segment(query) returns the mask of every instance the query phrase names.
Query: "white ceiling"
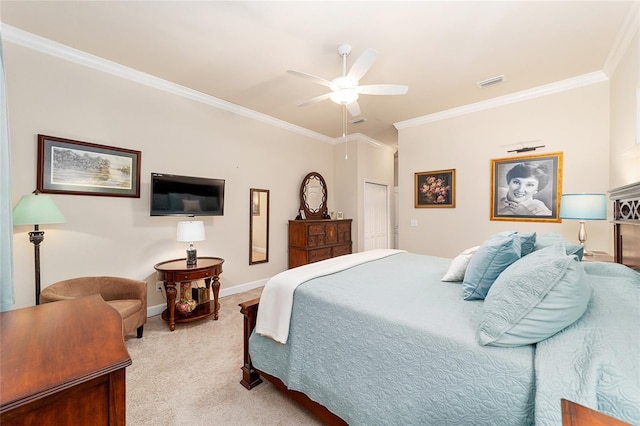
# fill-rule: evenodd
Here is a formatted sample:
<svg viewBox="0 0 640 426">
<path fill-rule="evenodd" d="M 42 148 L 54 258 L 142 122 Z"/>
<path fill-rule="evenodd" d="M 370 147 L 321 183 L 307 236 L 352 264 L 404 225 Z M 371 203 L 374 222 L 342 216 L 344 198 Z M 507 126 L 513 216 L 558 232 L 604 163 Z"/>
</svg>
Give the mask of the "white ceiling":
<svg viewBox="0 0 640 426">
<path fill-rule="evenodd" d="M 631 1 L 256 1 L 11 1 L 0 0 L 0 18 L 3 23 L 115 62 L 334 138 L 342 135 L 342 107 L 328 100 L 305 108 L 297 107 L 301 102 L 324 93 L 328 88 L 287 73 L 288 68 L 306 72 L 329 80 L 342 74 L 342 60 L 336 51 L 339 44 L 346 43 L 354 46 L 347 67 L 367 48 L 374 48 L 379 54 L 377 61 L 359 84 L 391 83 L 409 85 L 408 94 L 400 96 L 361 95 L 359 102 L 365 123 L 349 125 L 348 133 L 359 133 L 394 146 L 397 142 L 396 123 L 605 69 L 627 18 L 636 5 Z M 476 82 L 502 74 L 506 76 L 506 82 L 480 89 Z"/>
</svg>

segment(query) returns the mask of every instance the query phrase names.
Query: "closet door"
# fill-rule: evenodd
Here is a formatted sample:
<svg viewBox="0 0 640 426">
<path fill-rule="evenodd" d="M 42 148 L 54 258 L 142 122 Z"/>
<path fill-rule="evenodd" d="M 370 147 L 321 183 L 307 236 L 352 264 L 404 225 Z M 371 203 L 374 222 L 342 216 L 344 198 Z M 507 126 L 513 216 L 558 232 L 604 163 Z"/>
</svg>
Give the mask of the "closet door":
<svg viewBox="0 0 640 426">
<path fill-rule="evenodd" d="M 384 248 L 389 248 L 389 201 L 388 186 L 365 181 L 364 198 L 364 251 L 368 250 Z"/>
</svg>

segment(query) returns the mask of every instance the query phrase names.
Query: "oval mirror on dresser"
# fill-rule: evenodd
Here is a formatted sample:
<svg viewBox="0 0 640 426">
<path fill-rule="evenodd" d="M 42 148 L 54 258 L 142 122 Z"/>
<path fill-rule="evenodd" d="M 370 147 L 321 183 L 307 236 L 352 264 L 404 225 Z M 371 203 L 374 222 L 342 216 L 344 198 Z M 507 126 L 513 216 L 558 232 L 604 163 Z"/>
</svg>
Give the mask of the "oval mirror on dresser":
<svg viewBox="0 0 640 426">
<path fill-rule="evenodd" d="M 300 189 L 300 211 L 304 213 L 303 219 L 329 219 L 327 212 L 327 187 L 323 177 L 318 172 L 310 172 L 305 177 L 302 182 Z"/>
</svg>

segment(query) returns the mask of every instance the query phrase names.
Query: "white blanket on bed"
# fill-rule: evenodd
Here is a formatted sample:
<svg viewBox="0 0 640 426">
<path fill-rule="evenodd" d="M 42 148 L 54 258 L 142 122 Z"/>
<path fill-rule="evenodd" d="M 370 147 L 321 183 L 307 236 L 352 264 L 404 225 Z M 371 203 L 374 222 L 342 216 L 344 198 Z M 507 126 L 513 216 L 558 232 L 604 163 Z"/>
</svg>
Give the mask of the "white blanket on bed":
<svg viewBox="0 0 640 426">
<path fill-rule="evenodd" d="M 269 337 L 278 342 L 285 344 L 288 338 L 291 313 L 293 304 L 293 295 L 296 288 L 301 284 L 314 278 L 331 274 L 365 263 L 405 251 L 390 249 L 377 249 L 358 253 L 341 256 L 305 265 L 282 272 L 274 276 L 267 282 L 261 295 L 255 330 L 258 334 Z"/>
</svg>

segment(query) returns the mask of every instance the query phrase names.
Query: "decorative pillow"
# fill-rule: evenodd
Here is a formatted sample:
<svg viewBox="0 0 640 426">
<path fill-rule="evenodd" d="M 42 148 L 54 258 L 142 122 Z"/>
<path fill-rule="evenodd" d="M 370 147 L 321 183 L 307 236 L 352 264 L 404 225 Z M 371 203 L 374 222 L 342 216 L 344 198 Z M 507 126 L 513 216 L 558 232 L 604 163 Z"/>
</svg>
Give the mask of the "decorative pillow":
<svg viewBox="0 0 640 426">
<path fill-rule="evenodd" d="M 482 244 L 471 258 L 464 276 L 463 285 L 464 289 L 463 298 L 466 300 L 484 299 L 491 286 L 495 280 L 509 265 L 518 260 L 521 256 L 521 246 L 520 239 L 515 232 L 506 233 L 502 232 L 494 235 L 482 243 Z"/>
<path fill-rule="evenodd" d="M 520 239 L 521 245 L 521 256 L 523 257 L 531 253 L 535 250 L 536 240 L 537 235 L 534 231 L 533 233 L 516 233 Z"/>
<path fill-rule="evenodd" d="M 511 235 L 516 234 L 517 238 L 519 238 L 521 246 L 521 257 L 529 254 L 534 251 L 536 242 L 536 233 L 521 233 L 513 231 L 504 231 L 495 235 L 503 235 L 507 236 Z"/>
<path fill-rule="evenodd" d="M 538 237 L 535 243 L 535 251 L 561 242 L 564 243 L 565 249 L 567 255 L 577 255 L 579 260 L 582 260 L 584 252 L 584 248 L 582 245 L 576 244 L 571 243 L 563 239 L 561 235 L 557 233 L 548 233 Z"/>
<path fill-rule="evenodd" d="M 453 259 L 446 273 L 442 278 L 441 281 L 451 282 L 454 281 L 462 281 L 464 277 L 468 264 L 472 256 L 477 250 L 480 246 L 475 246 L 464 251 Z"/>
<path fill-rule="evenodd" d="M 532 344 L 550 337 L 579 319 L 586 310 L 592 294 L 592 290 L 582 265 L 575 255 L 566 255 L 564 246 L 560 243 L 536 251 L 512 264 L 498 277 L 488 293 L 483 305 L 484 309 L 477 331 L 478 342 L 482 345 L 510 347 Z"/>
</svg>

